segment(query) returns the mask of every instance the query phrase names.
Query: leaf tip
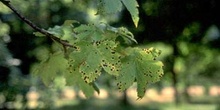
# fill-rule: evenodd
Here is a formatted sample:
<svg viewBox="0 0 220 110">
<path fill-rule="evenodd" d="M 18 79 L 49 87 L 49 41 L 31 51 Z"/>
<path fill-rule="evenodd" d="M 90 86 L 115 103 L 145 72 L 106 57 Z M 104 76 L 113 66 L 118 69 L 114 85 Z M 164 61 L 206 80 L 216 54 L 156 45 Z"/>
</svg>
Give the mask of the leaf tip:
<svg viewBox="0 0 220 110">
<path fill-rule="evenodd" d="M 136 28 L 138 27 L 139 17 L 133 17 L 133 21 Z"/>
</svg>

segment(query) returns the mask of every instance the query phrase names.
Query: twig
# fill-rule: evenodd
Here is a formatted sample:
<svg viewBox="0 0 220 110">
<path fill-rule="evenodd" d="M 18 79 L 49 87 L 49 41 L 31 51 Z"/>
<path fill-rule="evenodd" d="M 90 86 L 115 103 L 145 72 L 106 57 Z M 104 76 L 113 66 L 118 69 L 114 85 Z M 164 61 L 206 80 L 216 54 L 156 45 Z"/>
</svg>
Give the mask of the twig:
<svg viewBox="0 0 220 110">
<path fill-rule="evenodd" d="M 45 30 L 41 28 L 40 28 L 33 23 L 28 19 L 22 15 L 10 4 L 10 0 L 0 0 L 3 4 L 12 10 L 19 18 L 30 26 L 35 30 L 43 34 L 48 37 L 49 37 L 53 40 L 56 41 L 64 46 L 64 48 L 67 47 L 73 47 L 72 45 L 67 42 L 69 41 L 63 40 L 51 34 Z"/>
</svg>

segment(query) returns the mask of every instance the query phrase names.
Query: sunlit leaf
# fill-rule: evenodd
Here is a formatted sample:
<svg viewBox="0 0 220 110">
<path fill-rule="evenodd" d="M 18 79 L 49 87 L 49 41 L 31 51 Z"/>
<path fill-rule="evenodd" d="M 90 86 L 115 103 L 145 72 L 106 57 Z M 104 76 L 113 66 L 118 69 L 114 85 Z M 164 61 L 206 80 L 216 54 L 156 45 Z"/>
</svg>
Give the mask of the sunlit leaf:
<svg viewBox="0 0 220 110">
<path fill-rule="evenodd" d="M 77 21 L 67 20 L 66 20 L 62 26 L 61 28 L 62 30 L 62 37 L 61 35 L 60 39 L 70 41 L 68 42 L 74 41 L 75 37 L 75 34 L 73 32 L 73 28 L 72 23 L 75 23 Z"/>
</svg>

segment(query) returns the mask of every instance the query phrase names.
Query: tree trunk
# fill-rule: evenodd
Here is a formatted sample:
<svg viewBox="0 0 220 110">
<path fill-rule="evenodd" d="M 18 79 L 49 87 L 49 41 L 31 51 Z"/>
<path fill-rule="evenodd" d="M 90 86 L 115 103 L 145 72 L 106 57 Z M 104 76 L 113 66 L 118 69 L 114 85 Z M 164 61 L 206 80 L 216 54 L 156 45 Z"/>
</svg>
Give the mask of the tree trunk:
<svg viewBox="0 0 220 110">
<path fill-rule="evenodd" d="M 123 106 L 127 106 L 130 105 L 129 100 L 128 102 L 127 91 L 126 89 L 123 93 L 123 97 L 122 98 L 121 103 Z"/>
<path fill-rule="evenodd" d="M 173 48 L 173 55 L 171 59 L 172 67 L 171 73 L 172 77 L 172 81 L 175 92 L 175 103 L 177 106 L 180 102 L 179 97 L 179 92 L 177 86 L 178 82 L 178 78 L 177 73 L 174 68 L 175 64 L 176 57 L 179 55 L 178 48 L 175 42 L 172 43 L 173 45 L 172 44 Z"/>
</svg>

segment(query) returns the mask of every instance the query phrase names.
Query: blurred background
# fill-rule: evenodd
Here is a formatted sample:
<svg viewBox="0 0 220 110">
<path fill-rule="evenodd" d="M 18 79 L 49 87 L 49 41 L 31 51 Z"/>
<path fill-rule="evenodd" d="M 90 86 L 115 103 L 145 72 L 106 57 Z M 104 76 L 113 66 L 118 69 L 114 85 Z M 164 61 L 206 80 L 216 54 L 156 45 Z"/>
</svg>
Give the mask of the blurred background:
<svg viewBox="0 0 220 110">
<path fill-rule="evenodd" d="M 95 109 L 100 110 L 112 109 L 123 110 L 193 110 L 197 109 L 202 110 L 220 110 L 220 29 L 220 20 L 219 13 L 220 5 L 218 0 L 137 0 L 139 4 L 140 20 L 138 28 L 135 28 L 128 11 L 124 10 L 114 15 L 103 17 L 96 15 L 98 0 L 11 0 L 12 5 L 24 15 L 40 27 L 47 29 L 56 25 L 61 25 L 65 20 L 72 19 L 85 23 L 91 23 L 106 22 L 115 27 L 124 26 L 128 28 L 134 35 L 139 44 L 134 46 L 147 47 L 154 47 L 163 51 L 159 58 L 164 64 L 164 75 L 160 82 L 148 86 L 145 97 L 140 100 L 136 100 L 137 96 L 135 86 L 130 88 L 123 93 L 117 91 L 113 85 L 114 80 L 111 76 L 103 75 L 97 80 L 100 87 L 100 95 L 95 94 L 92 98 L 86 100 L 82 92 L 71 87 L 66 87 L 62 78 L 58 76 L 54 81 L 54 87 L 45 87 L 42 82 L 38 77 L 31 74 L 35 65 L 48 54 L 51 48 L 53 48 L 53 42 L 49 39 L 42 37 L 35 37 L 33 34 L 34 30 L 22 21 L 4 5 L 0 2 L 0 109 L 39 109 L 46 108 L 50 109 L 91 110 Z"/>
</svg>

